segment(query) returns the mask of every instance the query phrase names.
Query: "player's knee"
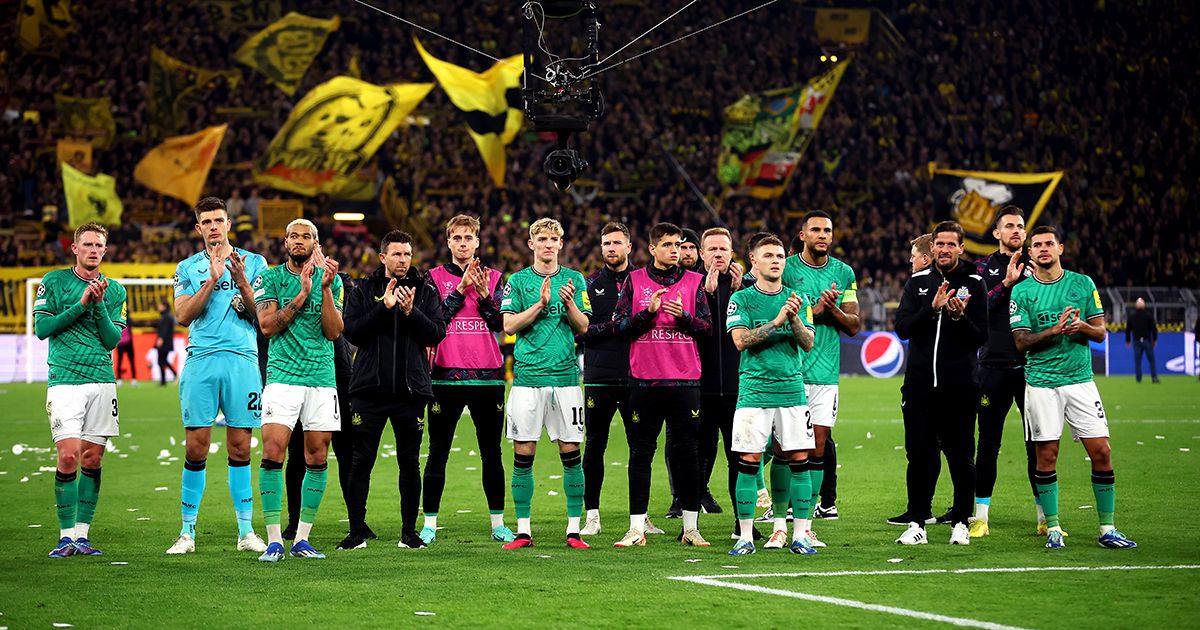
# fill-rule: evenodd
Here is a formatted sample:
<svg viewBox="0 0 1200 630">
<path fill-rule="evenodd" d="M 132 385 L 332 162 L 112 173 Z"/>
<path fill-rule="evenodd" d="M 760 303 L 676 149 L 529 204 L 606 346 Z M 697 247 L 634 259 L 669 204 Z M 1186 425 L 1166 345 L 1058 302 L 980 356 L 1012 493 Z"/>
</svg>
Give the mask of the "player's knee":
<svg viewBox="0 0 1200 630">
<path fill-rule="evenodd" d="M 75 452 L 60 452 L 58 456 L 58 470 L 67 473 L 75 472 L 77 470 L 79 463 L 79 455 Z"/>
<path fill-rule="evenodd" d="M 97 449 L 93 450 L 85 450 L 82 454 L 80 460 L 83 468 L 92 469 L 96 469 L 100 468 L 103 453 L 103 449 Z"/>
<path fill-rule="evenodd" d="M 265 441 L 263 447 L 263 460 L 284 461 L 286 455 L 287 447 L 286 442 L 272 440 L 270 441 Z"/>
<path fill-rule="evenodd" d="M 305 462 L 309 467 L 316 466 L 325 466 L 327 463 L 327 451 L 322 449 L 323 450 L 306 451 L 305 456 Z"/>
<path fill-rule="evenodd" d="M 1107 442 L 1094 447 L 1090 451 L 1089 455 L 1091 458 L 1093 468 L 1100 469 L 1111 468 L 1111 447 Z"/>
</svg>

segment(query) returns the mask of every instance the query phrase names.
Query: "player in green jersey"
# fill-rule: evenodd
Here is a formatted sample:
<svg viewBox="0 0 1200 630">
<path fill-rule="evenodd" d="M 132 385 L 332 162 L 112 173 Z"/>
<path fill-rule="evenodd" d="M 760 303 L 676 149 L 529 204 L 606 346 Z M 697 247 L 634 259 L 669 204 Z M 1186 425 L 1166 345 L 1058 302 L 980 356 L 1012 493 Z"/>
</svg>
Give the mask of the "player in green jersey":
<svg viewBox="0 0 1200 630">
<path fill-rule="evenodd" d="M 101 480 L 101 460 L 109 437 L 119 434 L 118 406 L 111 354 L 126 324 L 126 291 L 120 284 L 104 276 L 98 269 L 106 251 L 108 231 L 104 226 L 89 222 L 76 230 L 72 247 L 77 262 L 73 268 L 52 271 L 44 277 L 37 291 L 33 310 L 36 336 L 49 341 L 47 402 L 46 408 L 57 452 L 57 463 L 54 488 L 61 538 L 49 557 L 102 554 L 89 543 L 89 532 L 97 504 Z"/>
<path fill-rule="evenodd" d="M 839 402 L 840 332 L 854 337 L 861 329 L 855 272 L 848 264 L 830 255 L 834 233 L 832 217 L 821 211 L 811 211 L 804 216 L 800 235 L 803 243 L 803 251 L 787 259 L 788 270 L 801 279 L 800 286 L 813 311 L 813 322 L 816 327 L 814 350 L 805 355 L 804 376 L 806 393 L 815 431 L 815 449 L 808 460 L 814 495 L 814 517 L 836 519 L 836 454 L 831 432 L 836 422 Z M 820 547 L 825 545 L 809 534 L 815 545 Z"/>
<path fill-rule="evenodd" d="M 1010 324 L 1018 351 L 1026 353 L 1025 428 L 1027 441 L 1035 442 L 1037 454 L 1036 487 L 1048 528 L 1046 548 L 1060 548 L 1064 545 L 1058 510 L 1058 484 L 1055 470 L 1064 421 L 1083 444 L 1091 461 L 1092 483 L 1100 525 L 1099 545 L 1108 548 L 1130 548 L 1138 546 L 1114 528 L 1115 484 L 1106 414 L 1094 381 L 1089 341 L 1103 342 L 1106 334 L 1104 310 L 1094 282 L 1086 275 L 1064 270 L 1061 264 L 1063 245 L 1057 229 L 1051 226 L 1040 226 L 1031 231 L 1030 252 L 1035 269 L 1033 280 L 1019 283 L 1012 290 L 1010 306 Z"/>
<path fill-rule="evenodd" d="M 789 548 L 795 553 L 810 554 L 816 552 L 806 534 L 811 528 L 809 517 L 812 497 L 808 453 L 814 446 L 813 426 L 805 395 L 803 366 L 805 359 L 801 353 L 812 350 L 814 342 L 810 311 L 802 295 L 781 283 L 786 255 L 782 242 L 773 236 L 759 240 L 754 249 L 753 262 L 757 283 L 732 295 L 727 311 L 726 326 L 740 352 L 739 387 L 732 432 L 732 450 L 739 454 L 735 509 L 739 522 L 739 538 L 729 555 L 746 555 L 756 552 L 751 535 L 757 489 L 757 476 L 762 455 L 772 437 L 774 446 L 774 466 L 789 473 L 789 497 L 793 512 L 793 538 Z M 777 527 L 765 548 L 782 548 L 786 543 L 786 521 L 781 528 Z"/>
<path fill-rule="evenodd" d="M 579 446 L 585 435 L 585 417 L 573 336 L 587 330 L 591 308 L 583 275 L 577 271 L 559 266 L 558 256 L 562 246 L 563 229 L 558 221 L 544 217 L 530 225 L 528 245 L 534 254 L 534 264 L 514 274 L 507 281 L 501 304 L 505 333 L 515 335 L 513 384 L 506 407 L 507 437 L 514 441 L 514 467 L 512 475 L 512 491 L 518 526 L 516 538 L 503 546 L 506 550 L 532 546 L 530 512 L 534 487 L 532 468 L 537 444 L 544 426 L 550 438 L 558 444 L 564 471 L 563 482 L 568 514 L 567 545 L 573 548 L 589 548 L 579 535 L 584 497 L 584 477 Z"/>
<path fill-rule="evenodd" d="M 255 283 L 255 299 L 260 329 L 270 339 L 262 415 L 263 453 L 259 484 L 269 543 L 260 561 L 275 562 L 284 558 L 280 517 L 283 487 L 282 469 L 290 436 L 298 421 L 305 432 L 306 470 L 303 483 L 301 512 L 291 555 L 304 558 L 325 558 L 307 541 L 326 486 L 328 448 L 333 431 L 340 430 L 341 421 L 337 396 L 333 342 L 342 332 L 343 283 L 337 275 L 339 264 L 321 253 L 316 225 L 298 218 L 287 225 L 285 242 L 288 257 L 286 263 L 264 272 Z"/>
</svg>

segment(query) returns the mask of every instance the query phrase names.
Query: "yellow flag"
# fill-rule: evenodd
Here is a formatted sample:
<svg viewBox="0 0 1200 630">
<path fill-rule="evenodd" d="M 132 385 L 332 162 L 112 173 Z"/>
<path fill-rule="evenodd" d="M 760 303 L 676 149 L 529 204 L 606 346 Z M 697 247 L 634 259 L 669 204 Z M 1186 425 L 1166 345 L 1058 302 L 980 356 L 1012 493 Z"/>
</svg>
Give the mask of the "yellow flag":
<svg viewBox="0 0 1200 630">
<path fill-rule="evenodd" d="M 23 0 L 18 11 L 18 29 L 17 42 L 22 51 L 31 53 L 56 55 L 74 29 L 74 25 L 70 12 L 70 0 Z"/>
<path fill-rule="evenodd" d="M 263 29 L 248 39 L 235 54 L 236 60 L 258 71 L 288 95 L 293 95 L 307 70 L 322 48 L 329 34 L 340 27 L 340 18 L 336 16 L 329 19 L 312 18 L 296 12 L 289 12 L 286 16 Z"/>
<path fill-rule="evenodd" d="M 464 115 L 469 133 L 476 145 L 496 186 L 503 187 L 505 172 L 505 146 L 513 141 L 523 122 L 520 93 L 523 68 L 523 55 L 516 55 L 500 61 L 483 73 L 478 73 L 435 58 L 414 38 L 418 51 L 451 101 Z"/>
<path fill-rule="evenodd" d="M 137 165 L 134 172 L 135 179 L 147 187 L 162 193 L 179 199 L 193 206 L 199 199 L 211 167 L 228 125 L 222 124 L 193 134 L 169 138 L 149 152 Z"/>
<path fill-rule="evenodd" d="M 352 181 L 352 175 L 368 161 L 392 132 L 412 111 L 433 87 L 431 83 L 378 86 L 349 77 L 339 76 L 314 88 L 297 103 L 265 154 L 256 164 L 255 181 L 280 189 L 311 195 L 341 191 Z"/>
<path fill-rule="evenodd" d="M 93 153 L 93 147 L 89 142 L 71 139 L 66 139 L 57 141 L 56 153 L 58 161 L 61 163 L 65 162 L 82 171 L 90 171 L 92 167 Z"/>
<path fill-rule="evenodd" d="M 192 65 L 172 57 L 157 47 L 152 47 L 150 69 L 148 102 L 152 135 L 157 139 L 176 132 L 186 124 L 186 111 L 199 95 L 212 87 L 211 82 L 218 77 L 223 77 L 235 88 L 242 78 L 239 70 L 211 70 Z"/>
<path fill-rule="evenodd" d="M 120 225 L 123 205 L 115 189 L 115 179 L 109 175 L 101 174 L 90 176 L 81 172 L 67 164 L 63 163 L 62 167 L 64 191 L 69 215 L 69 223 L 72 228 L 91 222 L 107 225 Z"/>
<path fill-rule="evenodd" d="M 65 135 L 90 138 L 93 145 L 98 148 L 108 148 L 116 135 L 116 124 L 112 114 L 112 106 L 109 97 L 95 98 L 78 98 L 57 94 L 55 98 L 58 121 L 61 130 Z"/>
</svg>

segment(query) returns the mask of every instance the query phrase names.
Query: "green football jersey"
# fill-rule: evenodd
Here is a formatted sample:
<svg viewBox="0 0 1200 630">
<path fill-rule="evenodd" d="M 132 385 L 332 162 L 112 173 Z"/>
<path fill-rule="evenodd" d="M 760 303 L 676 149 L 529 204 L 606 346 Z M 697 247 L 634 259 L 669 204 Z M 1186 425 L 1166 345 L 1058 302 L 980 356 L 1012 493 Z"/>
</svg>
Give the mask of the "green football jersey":
<svg viewBox="0 0 1200 630">
<path fill-rule="evenodd" d="M 49 337 L 48 360 L 48 386 L 115 382 L 111 350 L 104 347 L 100 340 L 99 325 L 101 320 L 106 317 L 118 328 L 126 327 L 127 312 L 125 287 L 101 274 L 98 279 L 107 279 L 109 283 L 105 292 L 103 304 L 79 305 L 80 299 L 90 282 L 77 275 L 73 268 L 52 271 L 46 275 L 37 291 L 33 308 L 35 323 L 70 311 L 78 314 L 77 318 L 55 335 Z"/>
<path fill-rule="evenodd" d="M 312 279 L 313 287 L 307 299 L 289 326 L 282 332 L 272 337 L 269 342 L 267 367 L 265 384 L 277 383 L 313 387 L 336 387 L 333 342 L 325 338 L 321 323 L 323 293 L 320 286 L 325 269 L 317 267 Z M 256 305 L 274 301 L 282 310 L 301 292 L 301 278 L 284 264 L 264 271 L 254 283 Z M 339 311 L 343 308 L 344 290 L 341 278 L 335 276 L 330 287 L 335 306 Z"/>
<path fill-rule="evenodd" d="M 590 317 L 591 307 L 584 276 L 580 272 L 560 266 L 557 272 L 551 276 L 551 301 L 530 325 L 517 333 L 514 351 L 514 386 L 531 387 L 552 387 L 579 385 L 579 372 L 575 349 L 574 332 L 567 319 L 567 309 L 558 296 L 560 288 L 571 281 L 575 289 L 574 300 L 577 307 Z M 510 276 L 504 290 L 500 312 L 515 314 L 523 312 L 539 301 L 541 286 L 545 278 L 530 266 Z"/>
<path fill-rule="evenodd" d="M 804 386 L 803 352 L 793 338 L 789 321 L 766 341 L 741 352 L 739 367 L 739 389 L 736 408 L 777 408 L 807 404 Z M 726 327 L 729 332 L 737 328 L 755 329 L 768 323 L 776 317 L 792 292 L 786 289 L 773 294 L 764 292 L 756 285 L 734 293 L 730 300 L 727 312 Z M 806 301 L 800 317 L 806 327 L 813 329 L 811 321 L 811 308 Z"/>
<path fill-rule="evenodd" d="M 1089 276 L 1065 270 L 1058 280 L 1046 283 L 1034 276 L 1029 280 L 1013 286 L 1009 308 L 1011 330 L 1028 330 L 1035 334 L 1055 325 L 1066 306 L 1079 308 L 1081 320 L 1086 321 L 1091 318 L 1104 315 L 1103 307 L 1096 286 Z M 1081 333 L 1070 337 L 1057 335 L 1039 348 L 1027 352 L 1026 381 L 1032 387 L 1054 388 L 1093 380 L 1092 358 L 1088 340 Z"/>
<path fill-rule="evenodd" d="M 837 304 L 857 303 L 855 273 L 849 265 L 831 256 L 827 257 L 825 264 L 820 267 L 811 266 L 799 255 L 792 255 L 786 259 L 785 278 L 790 271 L 794 284 L 799 277 L 799 285 L 809 305 L 815 305 L 820 299 L 822 291 L 830 289 L 835 285 L 841 293 Z M 804 372 L 805 384 L 834 385 L 839 382 L 841 348 L 839 334 L 831 314 L 826 313 L 817 317 L 814 348 L 805 357 Z"/>
</svg>

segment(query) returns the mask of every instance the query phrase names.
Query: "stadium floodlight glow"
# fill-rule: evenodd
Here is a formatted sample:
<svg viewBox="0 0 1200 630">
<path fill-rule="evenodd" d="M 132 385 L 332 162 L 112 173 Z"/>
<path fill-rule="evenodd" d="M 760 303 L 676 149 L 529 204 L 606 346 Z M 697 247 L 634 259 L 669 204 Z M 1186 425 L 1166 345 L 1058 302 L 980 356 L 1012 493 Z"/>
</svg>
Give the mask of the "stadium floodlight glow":
<svg viewBox="0 0 1200 630">
<path fill-rule="evenodd" d="M 820 61 L 823 63 L 828 61 L 828 56 L 824 54 L 823 53 L 820 57 Z"/>
<path fill-rule="evenodd" d="M 365 218 L 365 214 L 360 212 L 336 212 L 333 216 L 333 220 L 341 222 L 352 222 L 363 221 Z"/>
<path fill-rule="evenodd" d="M 837 63 L 838 59 L 839 58 L 835 55 L 832 55 L 830 58 L 831 62 L 836 63 Z"/>
</svg>

